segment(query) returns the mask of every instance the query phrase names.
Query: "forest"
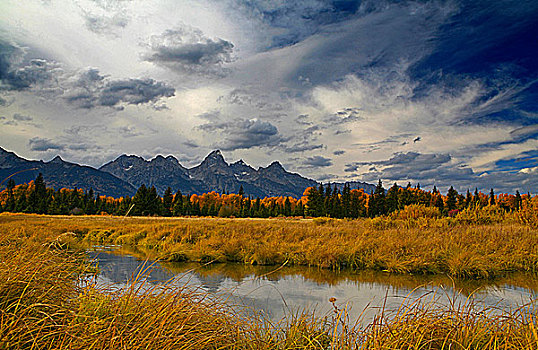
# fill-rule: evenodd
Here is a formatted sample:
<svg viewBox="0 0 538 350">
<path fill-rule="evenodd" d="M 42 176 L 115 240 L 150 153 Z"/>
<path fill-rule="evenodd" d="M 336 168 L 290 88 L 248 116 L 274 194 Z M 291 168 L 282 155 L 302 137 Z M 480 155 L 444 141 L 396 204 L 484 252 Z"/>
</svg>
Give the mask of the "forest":
<svg viewBox="0 0 538 350">
<path fill-rule="evenodd" d="M 390 214 L 411 205 L 419 205 L 438 209 L 438 215 L 453 217 L 466 208 L 494 205 L 506 211 L 518 211 L 524 203 L 531 200 L 531 194 L 495 194 L 493 188 L 488 195 L 475 189 L 473 195 L 468 189 L 465 195 L 458 193 L 451 185 L 445 196 L 435 187 L 430 191 L 421 190 L 419 183 L 414 187 L 409 183 L 405 188 L 395 184 L 386 191 L 380 179 L 374 192 L 369 194 L 362 190 L 352 189 L 346 184 L 341 192 L 335 185 L 327 184 L 307 188 L 301 198 L 283 197 L 252 198 L 245 196 L 241 187 L 238 194 L 212 192 L 201 194 L 182 194 L 180 190 L 174 193 L 169 186 L 162 197 L 158 195 L 155 187 L 140 186 L 133 197 L 114 198 L 95 194 L 93 190 L 69 189 L 64 188 L 56 190 L 47 187 L 44 177 L 40 173 L 33 182 L 17 185 L 11 179 L 7 184 L 7 188 L 0 192 L 0 211 L 57 215 L 85 215 L 180 216 L 249 217 L 267 218 L 272 217 L 320 217 L 343 218 L 375 217 Z"/>
</svg>

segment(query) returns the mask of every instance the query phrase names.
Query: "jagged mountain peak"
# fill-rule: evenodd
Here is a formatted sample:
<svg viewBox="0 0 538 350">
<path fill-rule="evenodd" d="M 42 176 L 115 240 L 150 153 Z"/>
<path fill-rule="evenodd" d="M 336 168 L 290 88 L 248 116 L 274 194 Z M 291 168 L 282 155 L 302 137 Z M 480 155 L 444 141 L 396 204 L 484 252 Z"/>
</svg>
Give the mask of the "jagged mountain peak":
<svg viewBox="0 0 538 350">
<path fill-rule="evenodd" d="M 205 165 L 223 165 L 228 166 L 220 150 L 214 150 L 206 156 L 202 163 L 201 162 L 200 166 Z"/>
<path fill-rule="evenodd" d="M 60 155 L 56 155 L 53 159 L 48 162 L 48 163 L 53 164 L 59 164 L 66 163 L 61 157 Z"/>
<path fill-rule="evenodd" d="M 123 154 L 114 160 L 114 161 L 131 160 L 136 160 L 145 161 L 143 157 L 136 155 L 131 155 Z"/>
<path fill-rule="evenodd" d="M 266 169 L 264 170 L 279 171 L 285 171 L 285 170 L 281 163 L 277 161 L 273 161 L 270 165 L 263 169 Z"/>
</svg>

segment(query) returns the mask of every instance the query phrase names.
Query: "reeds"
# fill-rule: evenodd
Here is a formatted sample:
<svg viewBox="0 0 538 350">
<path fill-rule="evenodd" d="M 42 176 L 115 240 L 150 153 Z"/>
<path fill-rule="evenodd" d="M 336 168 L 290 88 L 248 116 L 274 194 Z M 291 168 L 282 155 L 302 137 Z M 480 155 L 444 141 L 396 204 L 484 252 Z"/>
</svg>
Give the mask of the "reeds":
<svg viewBox="0 0 538 350">
<path fill-rule="evenodd" d="M 61 242 L 67 246 L 103 244 L 130 246 L 146 253 L 148 257 L 171 261 L 218 262 L 236 262 L 258 265 L 302 265 L 333 269 L 348 268 L 359 270 L 380 270 L 393 273 L 442 274 L 466 278 L 493 278 L 517 271 L 534 272 L 538 271 L 538 236 L 531 210 L 525 218 L 529 223 L 522 223 L 514 213 L 500 212 L 493 207 L 469 209 L 454 218 L 439 217 L 428 209 L 425 217 L 421 208 L 411 208 L 388 217 L 353 220 L 322 219 L 308 220 L 190 218 L 57 217 L 14 214 L 0 214 L 0 230 L 7 232 L 16 228 L 33 235 L 62 234 Z"/>
<path fill-rule="evenodd" d="M 30 222 L 46 227 L 45 222 L 32 218 L 24 224 L 19 220 L 19 229 L 9 232 L 4 230 L 0 232 L 0 348 L 5 349 L 374 349 L 537 349 L 538 345 L 535 302 L 511 311 L 483 308 L 467 299 L 463 304 L 437 305 L 435 297 L 430 300 L 408 298 L 397 311 L 381 310 L 374 322 L 365 327 L 349 324 L 345 309 L 333 299 L 334 313 L 321 318 L 308 311 L 290 315 L 279 323 L 272 323 L 237 307 L 231 307 L 205 293 L 172 284 L 153 286 L 146 284 L 140 276 L 133 276 L 132 283 L 121 289 L 98 287 L 88 279 L 88 264 L 76 250 L 70 250 L 69 245 L 72 235 L 60 235 L 52 230 L 32 230 Z"/>
</svg>

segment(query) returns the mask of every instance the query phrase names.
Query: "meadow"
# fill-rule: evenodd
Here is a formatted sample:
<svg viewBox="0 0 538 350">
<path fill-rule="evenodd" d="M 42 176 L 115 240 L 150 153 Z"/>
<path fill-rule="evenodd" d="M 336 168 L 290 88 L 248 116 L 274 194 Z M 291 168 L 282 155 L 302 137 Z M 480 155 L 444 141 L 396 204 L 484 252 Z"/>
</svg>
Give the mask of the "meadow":
<svg viewBox="0 0 538 350">
<path fill-rule="evenodd" d="M 15 214 L 0 214 L 0 348 L 19 349 L 342 349 L 537 349 L 538 343 L 535 301 L 511 311 L 484 308 L 469 301 L 463 304 L 437 305 L 434 297 L 426 296 L 418 300 L 406 299 L 398 310 L 382 310 L 377 318 L 366 327 L 348 323 L 345 307 L 333 301 L 334 311 L 332 315 L 317 316 L 306 310 L 274 323 L 199 291 L 168 285 L 142 287 L 135 281 L 124 289 L 100 287 L 91 282 L 92 269 L 82 252 L 88 245 L 117 244 L 136 248 L 147 256 L 171 261 L 224 262 L 228 261 L 272 265 L 292 264 L 334 269 L 370 269 L 402 274 L 407 273 L 442 274 L 470 278 L 493 278 L 517 271 L 536 272 L 538 265 L 538 238 L 533 211 L 523 214 L 503 213 L 494 208 L 475 210 L 454 218 L 425 215 L 424 208 L 414 207 L 383 218 L 352 220 L 338 220 L 325 218 L 305 219 L 131 218 L 103 216 L 54 216 Z"/>
<path fill-rule="evenodd" d="M 443 274 L 463 278 L 492 278 L 519 271 L 526 272 L 538 272 L 538 237 L 537 233 L 538 211 L 508 213 L 496 207 L 482 207 L 464 211 L 454 218 L 431 215 L 432 207 L 411 206 L 389 216 L 348 220 L 324 218 L 304 219 L 266 219 L 178 218 L 89 216 L 50 216 L 7 214 L 1 216 L 0 229 L 4 232 L 16 230 L 33 234 L 61 236 L 66 245 L 96 245 L 109 244 L 132 247 L 154 259 L 182 262 L 191 261 L 203 263 L 234 262 L 258 265 L 301 265 L 332 269 L 379 270 L 392 273 Z"/>
</svg>

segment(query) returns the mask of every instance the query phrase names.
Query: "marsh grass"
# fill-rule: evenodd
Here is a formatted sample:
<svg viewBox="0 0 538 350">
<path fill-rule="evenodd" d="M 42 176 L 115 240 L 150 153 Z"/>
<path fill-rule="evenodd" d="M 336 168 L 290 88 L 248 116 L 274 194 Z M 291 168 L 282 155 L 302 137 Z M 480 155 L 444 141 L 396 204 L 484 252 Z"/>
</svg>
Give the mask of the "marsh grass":
<svg viewBox="0 0 538 350">
<path fill-rule="evenodd" d="M 300 265 L 334 269 L 373 270 L 404 274 L 445 274 L 462 278 L 494 278 L 518 271 L 534 273 L 538 271 L 538 235 L 532 207 L 528 212 L 506 213 L 495 207 L 474 208 L 464 211 L 454 218 L 437 216 L 432 208 L 413 206 L 390 216 L 371 219 L 345 220 L 318 218 L 311 220 L 186 218 L 60 217 L 0 214 L 0 230 L 7 232 L 17 228 L 25 234 L 62 235 L 59 243 L 68 246 L 111 244 L 133 247 L 146 254 L 148 258 L 174 262 L 234 262 L 256 265 Z M 527 213 L 521 220 L 522 213 Z"/>
<path fill-rule="evenodd" d="M 139 278 L 144 275 L 144 270 L 122 289 L 99 287 L 88 281 L 88 263 L 73 247 L 73 234 L 61 235 L 53 230 L 33 231 L 24 224 L 12 232 L 2 231 L 0 237 L 0 348 L 5 349 L 374 349 L 537 349 L 538 345 L 535 302 L 510 311 L 482 307 L 466 298 L 464 303 L 438 304 L 436 298 L 426 296 L 416 299 L 408 297 L 397 310 L 381 310 L 372 323 L 365 327 L 350 323 L 346 308 L 333 299 L 333 313 L 320 318 L 307 311 L 292 313 L 280 322 L 272 323 L 258 316 L 246 313 L 204 293 L 171 284 L 149 285 Z"/>
</svg>

